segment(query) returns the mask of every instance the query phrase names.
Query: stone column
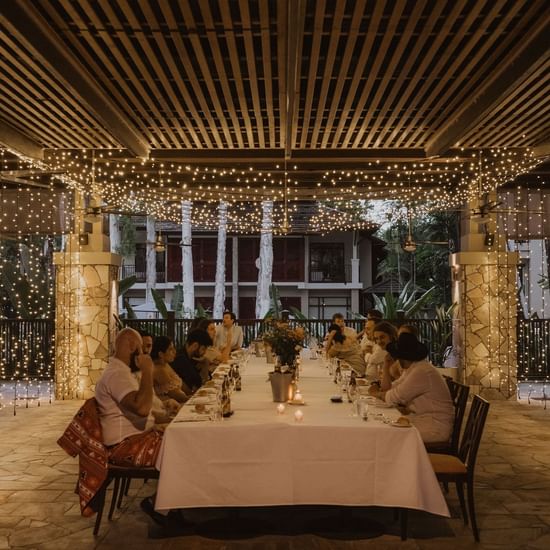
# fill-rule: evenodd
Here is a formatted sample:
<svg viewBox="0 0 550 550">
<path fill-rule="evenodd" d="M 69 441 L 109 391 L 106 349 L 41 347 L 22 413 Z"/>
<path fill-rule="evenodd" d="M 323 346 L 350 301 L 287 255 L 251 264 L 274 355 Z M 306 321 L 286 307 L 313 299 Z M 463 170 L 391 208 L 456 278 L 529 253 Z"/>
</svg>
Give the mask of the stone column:
<svg viewBox="0 0 550 550">
<path fill-rule="evenodd" d="M 507 399 L 516 396 L 517 378 L 517 355 L 516 328 L 517 312 L 516 271 L 519 258 L 517 252 L 507 252 L 505 238 L 494 233 L 495 225 L 492 216 L 484 224 L 473 218 L 466 222 L 466 231 L 461 240 L 461 252 L 451 255 L 451 265 L 453 280 L 453 300 L 459 304 L 455 312 L 453 344 L 459 360 L 459 378 L 472 387 L 474 392 L 491 399 Z M 487 234 L 492 235 L 493 241 L 487 238 Z"/>
<path fill-rule="evenodd" d="M 101 232 L 102 221 L 93 224 L 92 232 L 69 236 L 67 251 L 54 254 L 54 262 L 56 268 L 55 371 L 55 391 L 57 399 L 84 399 L 93 396 L 96 383 L 107 363 L 116 330 L 114 315 L 118 313 L 117 296 L 121 256 L 111 253 L 109 241 Z"/>
</svg>

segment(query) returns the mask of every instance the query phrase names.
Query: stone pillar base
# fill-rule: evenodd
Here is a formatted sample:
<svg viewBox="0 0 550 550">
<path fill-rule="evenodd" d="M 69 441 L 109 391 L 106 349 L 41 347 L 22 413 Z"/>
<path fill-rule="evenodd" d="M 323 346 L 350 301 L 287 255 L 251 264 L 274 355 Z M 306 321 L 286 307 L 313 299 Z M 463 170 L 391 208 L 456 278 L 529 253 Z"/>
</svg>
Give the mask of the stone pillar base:
<svg viewBox="0 0 550 550">
<path fill-rule="evenodd" d="M 455 311 L 455 323 L 453 341 L 459 351 L 462 369 L 461 378 L 472 390 L 489 399 L 504 399 L 515 398 L 517 385 L 516 294 L 516 268 L 518 261 L 518 253 L 496 252 L 463 252 L 452 255 L 451 262 L 454 278 L 453 299 L 460 305 Z"/>
</svg>

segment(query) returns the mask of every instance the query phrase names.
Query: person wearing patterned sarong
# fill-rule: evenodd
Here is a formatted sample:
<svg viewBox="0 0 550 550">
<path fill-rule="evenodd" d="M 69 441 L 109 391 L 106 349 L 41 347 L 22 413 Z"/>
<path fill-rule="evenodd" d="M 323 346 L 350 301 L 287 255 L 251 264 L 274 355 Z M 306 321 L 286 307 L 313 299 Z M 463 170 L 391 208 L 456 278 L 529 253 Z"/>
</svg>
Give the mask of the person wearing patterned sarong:
<svg viewBox="0 0 550 550">
<path fill-rule="evenodd" d="M 153 393 L 153 362 L 150 356 L 142 353 L 142 340 L 138 332 L 127 327 L 118 334 L 115 343 L 115 354 L 109 359 L 109 363 L 95 386 L 104 443 L 109 450 L 109 460 L 116 465 L 138 467 L 154 465 L 160 448 L 162 433 L 156 428 L 152 413 Z M 141 373 L 141 379 L 139 383 L 132 374 L 133 367 L 137 367 Z"/>
</svg>

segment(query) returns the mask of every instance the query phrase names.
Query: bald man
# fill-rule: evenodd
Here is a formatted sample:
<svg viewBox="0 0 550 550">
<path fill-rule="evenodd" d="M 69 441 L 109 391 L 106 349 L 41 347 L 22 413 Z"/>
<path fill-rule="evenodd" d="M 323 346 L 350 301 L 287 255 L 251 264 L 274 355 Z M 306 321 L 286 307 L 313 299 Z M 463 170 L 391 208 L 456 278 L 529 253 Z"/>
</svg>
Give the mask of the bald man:
<svg viewBox="0 0 550 550">
<path fill-rule="evenodd" d="M 131 328 L 123 328 L 116 338 L 114 355 L 110 357 L 108 365 L 96 385 L 96 398 L 98 403 L 104 443 L 110 450 L 110 461 L 116 464 L 127 466 L 154 466 L 163 435 L 154 426 L 154 418 L 152 414 L 153 392 L 153 363 L 151 357 L 143 353 L 141 335 Z M 133 375 L 132 370 L 141 370 L 141 379 L 139 383 Z"/>
</svg>

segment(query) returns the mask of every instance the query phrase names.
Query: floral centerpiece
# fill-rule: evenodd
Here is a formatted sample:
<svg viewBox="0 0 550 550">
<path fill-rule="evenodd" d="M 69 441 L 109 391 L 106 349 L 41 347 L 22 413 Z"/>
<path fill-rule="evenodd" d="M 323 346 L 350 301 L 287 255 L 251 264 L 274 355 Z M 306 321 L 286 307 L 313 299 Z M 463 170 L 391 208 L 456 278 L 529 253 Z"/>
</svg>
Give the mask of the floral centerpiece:
<svg viewBox="0 0 550 550">
<path fill-rule="evenodd" d="M 276 372 L 282 366 L 287 366 L 287 370 L 293 370 L 296 366 L 296 360 L 302 348 L 305 333 L 302 327 L 291 328 L 286 321 L 273 321 L 270 327 L 263 336 L 263 341 L 271 347 L 272 351 L 279 359 L 279 363 L 275 368 Z"/>
</svg>

